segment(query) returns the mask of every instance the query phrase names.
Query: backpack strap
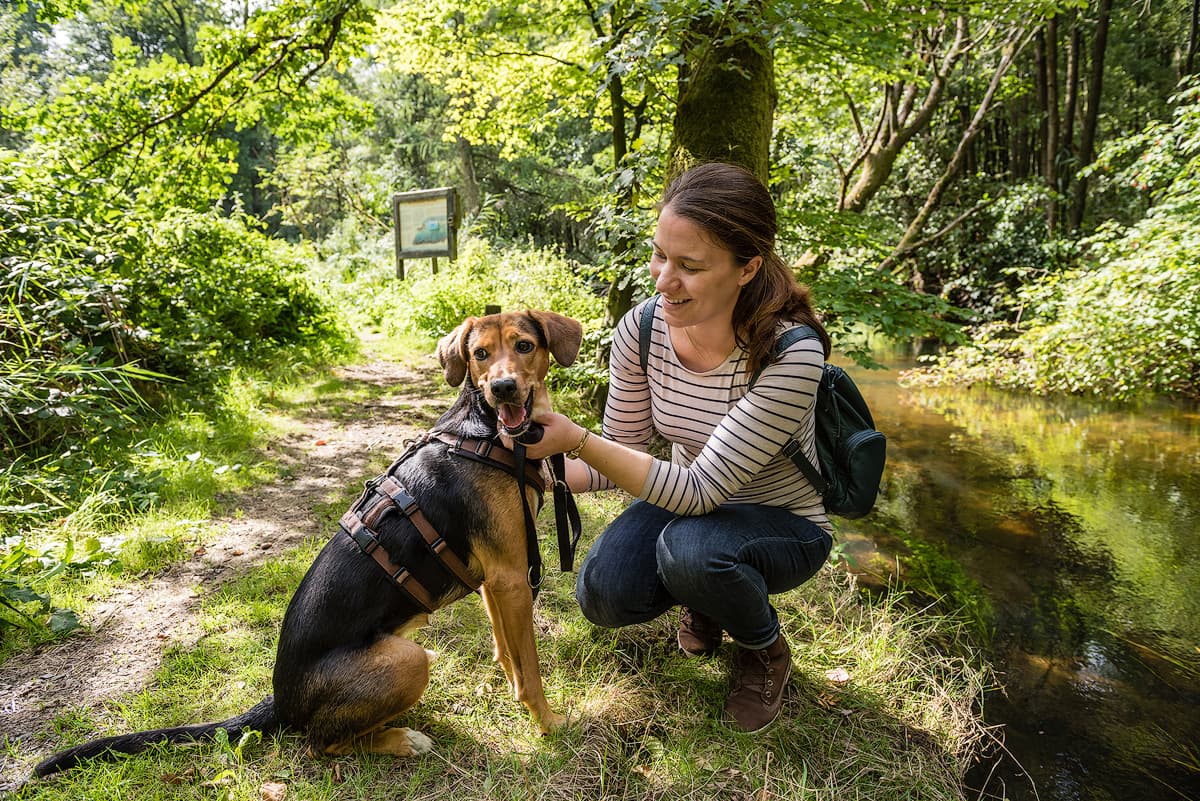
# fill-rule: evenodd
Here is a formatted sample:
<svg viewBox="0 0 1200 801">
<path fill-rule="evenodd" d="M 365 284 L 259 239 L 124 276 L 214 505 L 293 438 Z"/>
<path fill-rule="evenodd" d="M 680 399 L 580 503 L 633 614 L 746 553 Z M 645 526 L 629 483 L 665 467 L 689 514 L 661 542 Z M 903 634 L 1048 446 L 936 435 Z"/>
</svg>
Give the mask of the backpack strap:
<svg viewBox="0 0 1200 801">
<path fill-rule="evenodd" d="M 660 295 L 654 295 L 642 308 L 639 319 L 639 361 L 644 373 L 648 367 L 649 350 L 653 328 L 653 321 L 655 310 L 659 302 Z"/>
<path fill-rule="evenodd" d="M 819 470 L 803 453 L 798 439 L 790 439 L 782 449 L 782 453 L 791 459 L 796 466 L 820 495 L 824 496 L 828 488 L 828 483 Z M 815 329 L 806 325 L 799 325 L 787 330 L 777 338 L 772 351 L 776 358 L 795 343 L 805 339 L 820 338 Z M 749 386 L 753 385 L 764 368 L 760 367 L 751 379 Z"/>
<path fill-rule="evenodd" d="M 811 338 L 820 339 L 819 334 L 811 326 L 801 325 L 789 329 L 777 338 L 772 350 L 772 358 L 777 358 L 786 350 L 798 341 Z M 751 378 L 748 387 L 755 383 L 766 365 L 762 365 Z"/>
</svg>

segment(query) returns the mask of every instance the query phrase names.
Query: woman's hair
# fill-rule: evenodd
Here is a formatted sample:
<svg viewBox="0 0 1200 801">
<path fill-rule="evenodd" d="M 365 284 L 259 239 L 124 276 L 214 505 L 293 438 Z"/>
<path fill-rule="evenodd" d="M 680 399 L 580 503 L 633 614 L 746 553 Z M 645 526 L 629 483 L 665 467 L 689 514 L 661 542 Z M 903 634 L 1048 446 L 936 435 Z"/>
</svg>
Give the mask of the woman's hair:
<svg viewBox="0 0 1200 801">
<path fill-rule="evenodd" d="M 776 250 L 777 219 L 774 202 L 764 185 L 754 174 L 739 166 L 723 163 L 707 163 L 691 168 L 670 182 L 657 206 L 659 212 L 667 208 L 697 225 L 719 245 L 732 252 L 738 264 L 742 266 L 758 255 L 762 258 L 762 264 L 756 275 L 742 287 L 733 312 L 733 328 L 736 341 L 747 353 L 749 370 L 752 375 L 768 363 L 776 336 L 776 326 L 781 321 L 795 321 L 811 326 L 819 333 L 826 359 L 831 351 L 830 340 L 813 308 L 808 289 L 798 283 L 793 273 Z"/>
</svg>

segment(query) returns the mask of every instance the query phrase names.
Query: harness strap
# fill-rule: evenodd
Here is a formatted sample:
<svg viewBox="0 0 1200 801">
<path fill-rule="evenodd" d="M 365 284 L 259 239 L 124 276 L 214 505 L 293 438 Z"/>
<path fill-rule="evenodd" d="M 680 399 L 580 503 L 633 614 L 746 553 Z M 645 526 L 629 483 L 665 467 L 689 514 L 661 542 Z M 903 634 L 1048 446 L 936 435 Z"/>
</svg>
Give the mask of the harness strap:
<svg viewBox="0 0 1200 801">
<path fill-rule="evenodd" d="M 394 503 L 409 519 L 421 534 L 433 555 L 465 585 L 473 590 L 478 590 L 480 582 L 474 579 L 467 567 L 446 541 L 434 528 L 417 505 L 416 501 L 392 475 L 386 475 L 376 489 Z"/>
<path fill-rule="evenodd" d="M 523 448 L 521 448 L 522 460 L 519 468 L 516 451 L 510 451 L 494 440 L 469 437 L 438 430 L 428 432 L 425 436 L 430 439 L 436 439 L 450 446 L 450 452 L 455 455 L 476 460 L 505 470 L 519 479 L 523 475 L 542 495 L 547 487 L 544 479 L 537 467 L 525 463 L 523 459 Z"/>
<path fill-rule="evenodd" d="M 477 591 L 481 584 L 472 577 L 468 568 L 423 514 L 413 496 L 392 476 L 390 468 L 384 476 L 369 485 L 354 507 L 360 507 L 373 492 L 376 496 L 363 512 L 348 511 L 341 519 L 340 526 L 365 554 L 370 555 L 403 591 L 428 613 L 432 613 L 435 603 L 430 593 L 404 566 L 393 563 L 380 543 L 374 528 L 389 509 L 396 508 L 410 520 L 440 564 L 466 586 Z M 528 579 L 536 597 L 542 579 L 542 562 L 534 517 L 527 498 L 526 487 L 532 485 L 537 492 L 540 506 L 547 484 L 538 468 L 527 462 L 524 445 L 516 441 L 511 452 L 496 441 L 432 430 L 419 437 L 394 464 L 393 468 L 426 443 L 435 439 L 448 445 L 451 455 L 472 459 L 506 471 L 517 478 L 527 537 Z M 550 458 L 555 475 L 554 488 L 556 522 L 562 570 L 572 571 L 575 550 L 581 531 L 579 513 L 565 481 L 565 464 L 560 454 Z M 574 536 L 567 535 L 569 525 Z"/>
<path fill-rule="evenodd" d="M 430 594 L 422 584 L 414 578 L 406 567 L 393 563 L 387 553 L 386 549 L 382 547 L 375 532 L 368 527 L 358 513 L 351 510 L 341 517 L 340 526 L 364 553 L 372 557 L 384 570 L 398 587 L 412 598 L 427 613 L 433 613 L 435 604 Z"/>
</svg>

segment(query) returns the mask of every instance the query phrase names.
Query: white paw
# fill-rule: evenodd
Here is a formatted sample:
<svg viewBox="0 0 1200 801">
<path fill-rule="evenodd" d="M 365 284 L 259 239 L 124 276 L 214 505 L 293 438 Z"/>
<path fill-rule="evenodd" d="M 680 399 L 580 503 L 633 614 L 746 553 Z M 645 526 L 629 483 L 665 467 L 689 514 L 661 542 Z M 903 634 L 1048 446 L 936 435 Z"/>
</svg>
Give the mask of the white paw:
<svg viewBox="0 0 1200 801">
<path fill-rule="evenodd" d="M 435 661 L 439 657 L 439 653 L 435 651 L 429 649 L 425 649 L 428 661 L 431 663 Z"/>
<path fill-rule="evenodd" d="M 406 729 L 409 743 L 412 749 L 415 754 L 424 754 L 430 752 L 433 747 L 433 742 L 431 738 L 418 731 L 410 729 Z"/>
</svg>

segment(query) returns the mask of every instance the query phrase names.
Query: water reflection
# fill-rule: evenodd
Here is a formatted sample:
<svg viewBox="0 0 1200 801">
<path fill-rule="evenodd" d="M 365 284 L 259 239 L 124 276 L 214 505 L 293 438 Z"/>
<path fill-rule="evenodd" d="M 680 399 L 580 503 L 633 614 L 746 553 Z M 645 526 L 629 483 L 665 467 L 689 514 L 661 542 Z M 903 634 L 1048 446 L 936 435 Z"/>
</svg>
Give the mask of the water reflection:
<svg viewBox="0 0 1200 801">
<path fill-rule="evenodd" d="M 899 571 L 909 585 L 949 602 L 972 617 L 980 634 L 987 638 L 1006 690 L 988 697 L 984 713 L 990 722 L 1003 722 L 1011 755 L 994 774 L 971 777 L 993 797 L 1020 799 L 1200 799 L 1200 423 L 1200 414 L 1163 405 L 1133 411 L 1082 401 L 1037 399 L 982 388 L 899 387 L 897 371 L 852 371 L 889 441 L 889 466 L 879 510 L 866 521 L 843 522 L 839 527 L 847 558 L 863 573 L 884 583 Z"/>
</svg>

